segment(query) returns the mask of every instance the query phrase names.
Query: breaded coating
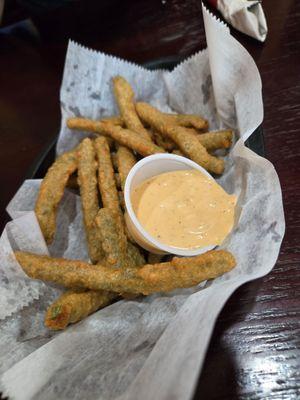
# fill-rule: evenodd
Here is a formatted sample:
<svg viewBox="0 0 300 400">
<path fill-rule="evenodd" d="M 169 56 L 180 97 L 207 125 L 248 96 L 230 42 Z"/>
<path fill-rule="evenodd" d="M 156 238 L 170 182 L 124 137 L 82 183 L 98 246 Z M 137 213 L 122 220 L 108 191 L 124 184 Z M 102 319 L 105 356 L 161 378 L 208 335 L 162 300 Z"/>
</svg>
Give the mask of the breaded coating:
<svg viewBox="0 0 300 400">
<path fill-rule="evenodd" d="M 119 297 L 117 293 L 104 291 L 80 290 L 69 290 L 58 298 L 47 310 L 45 318 L 45 324 L 49 329 L 56 330 L 60 330 L 66 328 L 69 324 L 78 322 L 94 312 L 110 304 L 115 299 Z"/>
<path fill-rule="evenodd" d="M 87 290 L 88 289 L 73 289 L 64 294 L 49 307 L 46 314 L 45 325 L 50 329 L 58 330 L 63 329 L 69 324 L 77 322 L 101 308 L 105 307 L 120 296 L 115 292 Z M 130 243 L 127 248 L 127 239 L 123 231 L 119 229 L 116 218 L 113 214 L 112 210 L 108 208 L 102 208 L 98 213 L 95 220 L 100 232 L 102 239 L 102 247 L 106 255 L 105 260 L 106 265 L 109 264 L 114 268 L 137 267 L 143 265 L 145 261 L 137 248 Z M 122 293 L 122 296 L 129 299 L 136 297 L 136 295 Z"/>
<path fill-rule="evenodd" d="M 213 151 L 219 149 L 223 149 L 230 148 L 232 144 L 233 135 L 233 131 L 231 130 L 219 130 L 221 131 L 211 132 L 200 134 L 197 137 L 200 143 L 209 151 Z"/>
<path fill-rule="evenodd" d="M 140 267 L 143 265 L 145 265 L 145 259 L 137 245 L 133 244 L 132 242 L 128 241 L 127 244 L 127 255 L 129 259 L 129 262 L 131 266 Z"/>
<path fill-rule="evenodd" d="M 116 219 L 117 217 L 118 229 L 127 234 L 127 231 L 125 227 L 124 217 L 121 206 L 123 204 L 122 197 L 120 199 L 119 193 L 117 189 L 115 176 L 108 146 L 107 145 L 105 137 L 100 137 L 96 139 L 95 144 L 98 160 L 98 184 L 102 199 L 103 206 L 112 210 Z M 131 151 L 124 147 L 120 146 L 117 152 L 116 158 L 120 173 L 119 172 L 120 183 L 124 185 L 125 183 L 126 177 L 135 159 Z M 122 181 L 120 180 L 122 175 Z"/>
<path fill-rule="evenodd" d="M 104 255 L 101 243 L 101 238 L 98 230 L 95 224 L 95 219 L 99 209 L 99 204 L 97 190 L 97 181 L 96 174 L 97 170 L 96 155 L 92 139 L 86 138 L 80 144 L 78 152 L 78 183 L 79 183 L 84 222 L 89 254 L 90 258 L 93 263 L 101 261 Z"/>
<path fill-rule="evenodd" d="M 123 229 L 120 229 L 117 216 L 110 208 L 104 208 L 99 211 L 96 219 L 96 223 L 100 231 L 102 239 L 102 245 L 106 255 L 105 260 L 108 264 L 116 268 L 123 268 L 127 267 L 140 266 L 144 264 L 145 260 L 137 247 L 128 241 Z"/>
<path fill-rule="evenodd" d="M 204 130 L 208 129 L 208 121 L 201 117 L 197 115 L 187 114 L 172 114 L 164 113 L 165 118 L 166 117 L 170 124 L 173 124 L 184 127 L 191 127 L 200 130 Z"/>
<path fill-rule="evenodd" d="M 127 260 L 127 239 L 122 226 L 120 229 L 119 220 L 119 216 L 116 212 L 109 208 L 101 208 L 98 213 L 95 220 L 96 224 L 100 231 L 102 239 L 102 246 L 105 253 L 105 259 L 107 263 L 117 268 L 126 266 Z"/>
<path fill-rule="evenodd" d="M 105 117 L 100 119 L 101 122 L 107 123 L 111 123 L 111 124 L 123 127 L 125 126 L 125 123 L 122 117 L 120 116 L 113 116 L 109 117 Z"/>
<path fill-rule="evenodd" d="M 135 109 L 134 98 L 134 92 L 132 88 L 128 82 L 124 78 L 120 76 L 113 77 L 113 85 L 114 93 L 120 112 L 120 113 L 127 128 L 137 133 L 146 140 L 150 140 L 151 142 L 151 137 L 147 130 L 145 129 L 138 116 Z"/>
<path fill-rule="evenodd" d="M 116 160 L 117 168 L 120 180 L 120 184 L 123 191 L 124 190 L 126 178 L 127 178 L 129 172 L 136 162 L 136 159 L 134 155 L 131 150 L 126 147 L 122 146 L 119 146 L 117 151 L 116 154 Z"/>
<path fill-rule="evenodd" d="M 164 137 L 161 133 L 156 131 L 152 131 L 152 135 L 154 140 L 156 144 L 164 149 L 168 152 L 170 152 L 176 148 L 176 144 L 170 139 L 166 137 Z"/>
<path fill-rule="evenodd" d="M 232 144 L 233 134 L 232 130 L 222 130 L 214 132 L 209 132 L 201 134 L 195 132 L 194 130 L 190 129 L 191 133 L 193 133 L 199 142 L 205 147 L 207 151 L 211 152 L 220 149 L 225 149 L 230 148 Z M 184 156 L 184 155 L 178 148 L 172 151 L 173 154 Z"/>
<path fill-rule="evenodd" d="M 76 130 L 92 132 L 98 134 L 104 135 L 112 138 L 120 144 L 129 148 L 130 148 L 143 156 L 146 156 L 157 153 L 165 153 L 164 149 L 163 149 L 156 145 L 151 141 L 147 140 L 143 138 L 137 133 L 133 131 L 128 129 L 124 129 L 120 127 L 107 122 L 95 121 L 90 119 L 80 118 L 70 118 L 67 122 L 67 126 L 71 129 L 76 129 Z"/>
<path fill-rule="evenodd" d="M 100 136 L 95 140 L 94 144 L 96 151 L 97 158 L 98 164 L 98 186 L 101 196 L 103 207 L 109 208 L 117 215 L 120 220 L 119 223 L 123 230 L 123 215 L 120 207 L 119 200 L 118 192 L 116 184 L 114 171 L 111 158 L 110 151 L 106 137 Z"/>
<path fill-rule="evenodd" d="M 140 117 L 154 128 L 174 141 L 182 152 L 194 161 L 209 171 L 220 175 L 224 170 L 224 161 L 209 154 L 203 145 L 198 140 L 195 135 L 190 133 L 186 128 L 170 124 L 163 113 L 146 103 L 137 103 L 136 108 Z"/>
<path fill-rule="evenodd" d="M 60 155 L 48 170 L 41 184 L 35 206 L 35 211 L 40 227 L 45 239 L 46 243 L 50 244 L 53 240 L 55 234 L 57 211 L 59 203 L 62 198 L 65 188 L 70 176 L 75 172 L 78 166 L 77 153 L 77 149 L 78 148 Z"/>
<path fill-rule="evenodd" d="M 105 117 L 100 120 L 100 122 L 107 123 L 109 123 L 113 125 L 121 127 L 125 127 L 125 124 L 123 120 L 120 116 L 114 116 L 110 117 Z M 110 148 L 113 148 L 114 146 L 114 141 L 111 137 L 107 137 L 108 144 Z"/>
<path fill-rule="evenodd" d="M 205 280 L 211 279 L 221 275 L 235 267 L 236 263 L 234 257 L 230 252 L 223 250 L 213 250 L 198 256 L 186 258 L 174 258 L 169 262 L 158 264 L 147 264 L 140 268 L 124 268 L 117 269 L 105 266 L 97 265 L 92 265 L 81 261 L 47 257 L 25 252 L 14 252 L 15 256 L 24 271 L 29 277 L 58 284 L 71 288 L 87 288 L 93 290 L 101 290 L 112 291 L 118 293 L 124 293 L 148 294 L 156 292 L 167 292 L 179 288 L 185 288 L 194 286 Z"/>
</svg>

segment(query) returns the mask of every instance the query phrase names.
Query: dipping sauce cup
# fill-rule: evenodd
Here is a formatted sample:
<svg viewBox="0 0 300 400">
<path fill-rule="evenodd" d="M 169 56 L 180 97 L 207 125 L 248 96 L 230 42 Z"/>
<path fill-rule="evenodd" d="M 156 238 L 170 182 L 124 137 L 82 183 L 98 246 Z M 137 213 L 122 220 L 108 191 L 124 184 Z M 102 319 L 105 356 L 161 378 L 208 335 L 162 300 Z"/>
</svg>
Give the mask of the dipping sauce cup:
<svg viewBox="0 0 300 400">
<path fill-rule="evenodd" d="M 213 180 L 215 179 L 203 168 L 191 160 L 184 157 L 172 154 L 155 154 L 141 159 L 130 171 L 126 180 L 124 192 L 125 204 L 126 208 L 125 219 L 128 230 L 134 239 L 140 246 L 149 251 L 156 254 L 173 254 L 181 256 L 195 256 L 206 252 L 216 247 L 216 245 L 191 249 L 189 249 L 174 247 L 162 243 L 148 233 L 143 227 L 136 216 L 131 201 L 131 191 L 143 182 L 148 179 L 166 172 L 182 170 L 196 169 L 209 178 Z"/>
</svg>

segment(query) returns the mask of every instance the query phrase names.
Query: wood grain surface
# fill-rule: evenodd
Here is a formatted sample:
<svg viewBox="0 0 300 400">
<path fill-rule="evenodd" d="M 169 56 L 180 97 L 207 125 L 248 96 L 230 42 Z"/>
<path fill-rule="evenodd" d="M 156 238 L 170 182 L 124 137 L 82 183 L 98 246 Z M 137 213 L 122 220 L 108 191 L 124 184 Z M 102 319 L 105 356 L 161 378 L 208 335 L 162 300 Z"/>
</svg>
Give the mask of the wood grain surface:
<svg viewBox="0 0 300 400">
<path fill-rule="evenodd" d="M 219 316 L 195 394 L 195 399 L 300 399 L 300 165 L 300 2 L 292 0 L 264 0 L 263 5 L 268 23 L 269 31 L 266 43 L 262 44 L 233 30 L 233 34 L 247 49 L 254 58 L 262 76 L 265 111 L 264 128 L 267 157 L 274 165 L 281 181 L 287 228 L 286 234 L 277 264 L 268 276 L 245 285 L 233 294 Z M 140 63 L 167 56 L 188 56 L 206 47 L 200 0 L 127 0 L 77 2 L 63 9 L 49 12 L 45 15 L 31 15 L 34 21 L 34 31 L 27 23 L 2 29 L 0 35 L 0 229 L 7 221 L 5 207 L 23 180 L 31 164 L 57 132 L 60 124 L 59 93 L 67 42 L 69 36 L 85 45 Z M 10 10 L 5 9 L 3 25 L 12 22 Z M 13 15 L 26 15 L 27 9 Z"/>
</svg>

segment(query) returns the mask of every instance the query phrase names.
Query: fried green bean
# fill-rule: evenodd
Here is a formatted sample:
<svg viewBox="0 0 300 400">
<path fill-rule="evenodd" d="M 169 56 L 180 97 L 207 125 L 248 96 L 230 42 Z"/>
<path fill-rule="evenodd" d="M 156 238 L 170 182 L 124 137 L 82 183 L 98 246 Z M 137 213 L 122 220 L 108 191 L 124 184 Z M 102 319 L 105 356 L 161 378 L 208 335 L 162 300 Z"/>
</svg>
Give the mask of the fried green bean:
<svg viewBox="0 0 300 400">
<path fill-rule="evenodd" d="M 182 152 L 194 161 L 209 171 L 220 175 L 224 170 L 224 161 L 209 154 L 203 145 L 198 140 L 195 135 L 190 133 L 187 128 L 170 124 L 165 115 L 153 107 L 146 103 L 137 103 L 136 106 L 137 111 L 141 119 L 151 125 L 155 129 L 174 141 Z"/>
<path fill-rule="evenodd" d="M 82 290 L 70 290 L 60 296 L 47 310 L 45 318 L 45 324 L 49 329 L 56 330 L 65 329 L 69 324 L 78 322 L 79 321 L 96 311 L 110 304 L 115 299 L 119 297 L 117 293 L 104 291 Z"/>
<path fill-rule="evenodd" d="M 164 113 L 164 115 L 171 125 L 172 124 L 178 125 L 184 127 L 191 127 L 200 130 L 206 130 L 208 127 L 208 121 L 201 117 L 197 115 L 189 114 L 172 114 Z"/>
<path fill-rule="evenodd" d="M 209 132 L 200 134 L 193 129 L 187 130 L 194 135 L 201 144 L 205 147 L 207 151 L 211 152 L 220 149 L 225 149 L 230 148 L 232 144 L 233 134 L 232 130 L 222 130 L 213 132 Z M 183 155 L 178 148 L 172 151 L 174 154 Z"/>
<path fill-rule="evenodd" d="M 107 122 L 96 121 L 88 119 L 82 118 L 70 118 L 67 122 L 67 126 L 71 129 L 76 129 L 76 130 L 92 132 L 98 134 L 110 137 L 112 138 L 120 144 L 129 148 L 130 148 L 143 156 L 146 156 L 157 153 L 165 153 L 164 149 L 161 148 L 153 143 L 152 141 L 146 140 L 134 131 L 128 129 L 124 129 L 120 127 Z"/>
<path fill-rule="evenodd" d="M 121 127 L 125 127 L 125 124 L 123 119 L 119 116 L 113 116 L 109 117 L 104 117 L 100 119 L 100 122 L 104 123 L 108 123 L 113 125 Z M 107 137 L 109 147 L 112 148 L 114 147 L 114 141 L 111 137 Z"/>
<path fill-rule="evenodd" d="M 74 289 L 68 291 L 57 299 L 47 310 L 45 320 L 45 325 L 50 329 L 56 330 L 63 329 L 68 325 L 79 321 L 97 310 L 106 306 L 119 297 L 118 293 L 100 290 L 98 291 L 83 289 Z M 105 263 L 110 265 L 114 268 L 125 268 L 129 266 L 136 267 L 140 266 L 144 264 L 144 260 L 138 249 L 131 243 L 127 245 L 127 240 L 125 234 L 119 228 L 116 217 L 111 209 L 104 208 L 99 210 L 95 220 L 100 232 L 102 239 L 102 247 L 105 253 Z M 126 299 L 135 297 L 136 295 L 125 293 L 121 294 Z"/>
<path fill-rule="evenodd" d="M 119 146 L 117 151 L 116 154 L 116 161 L 118 173 L 119 173 L 120 183 L 122 190 L 124 190 L 126 178 L 127 178 L 129 172 L 136 162 L 136 159 L 132 151 L 127 148 L 123 146 Z"/>
<path fill-rule="evenodd" d="M 108 264 L 116 268 L 123 268 L 127 267 L 140 266 L 144 264 L 145 260 L 137 247 L 128 241 L 124 231 L 124 229 L 120 229 L 117 217 L 114 211 L 108 208 L 102 208 L 98 213 L 96 219 L 96 223 L 101 233 L 103 250 L 104 250 L 106 255 L 105 259 Z"/>
<path fill-rule="evenodd" d="M 105 266 L 88 264 L 82 261 L 48 257 L 25 252 L 14 252 L 15 256 L 24 271 L 29 277 L 58 284 L 71 288 L 87 288 L 93 290 L 103 290 L 112 291 L 118 293 L 125 293 L 148 294 L 156 292 L 167 292 L 179 288 L 193 287 L 203 281 L 217 277 L 229 271 L 235 267 L 236 263 L 232 254 L 224 250 L 213 250 L 198 256 L 187 258 L 174 258 L 169 262 L 158 264 L 147 264 L 140 268 L 123 268 L 117 269 Z"/>
<path fill-rule="evenodd" d="M 103 251 L 101 243 L 101 238 L 98 230 L 94 222 L 99 209 L 99 204 L 97 190 L 97 181 L 96 174 L 97 170 L 96 155 L 92 139 L 86 138 L 80 144 L 78 152 L 78 180 L 80 191 L 84 222 L 88 247 L 90 259 L 95 263 L 103 259 Z"/>
<path fill-rule="evenodd" d="M 125 228 L 124 218 L 120 204 L 120 199 L 116 184 L 115 176 L 109 150 L 104 137 L 100 137 L 96 139 L 95 143 L 98 159 L 98 184 L 102 199 L 103 206 L 113 211 L 115 219 L 117 217 L 118 231 L 127 232 Z M 119 167 L 120 175 L 119 173 L 120 181 L 122 175 L 122 181 L 124 184 L 127 174 L 131 168 L 132 163 L 135 162 L 135 158 L 130 150 L 124 147 L 120 146 L 117 152 L 117 163 Z"/>
<path fill-rule="evenodd" d="M 111 158 L 110 151 L 106 137 L 100 136 L 94 141 L 98 163 L 98 186 L 101 196 L 103 207 L 106 207 L 112 210 L 118 215 L 121 220 L 123 217 L 119 202 L 118 190 L 117 189 L 114 171 Z"/>
<path fill-rule="evenodd" d="M 145 264 L 145 259 L 140 250 L 138 247 L 131 242 L 129 240 L 127 243 L 127 253 L 129 260 L 130 265 L 137 267 L 140 267 Z"/>
<path fill-rule="evenodd" d="M 109 208 L 101 208 L 98 213 L 95 220 L 96 224 L 100 231 L 102 239 L 102 246 L 106 256 L 105 258 L 107 263 L 117 268 L 126 266 L 127 260 L 127 239 L 123 227 L 120 228 L 119 220 L 116 211 Z"/>
<path fill-rule="evenodd" d="M 78 166 L 77 153 L 77 149 L 75 149 L 60 155 L 48 170 L 41 184 L 35 206 L 35 212 L 42 232 L 47 243 L 50 244 L 53 240 L 55 234 L 56 226 L 57 209 L 67 183 L 70 176 L 74 173 Z"/>
<path fill-rule="evenodd" d="M 204 133 L 198 135 L 198 139 L 201 144 L 209 151 L 214 151 L 218 149 L 226 148 L 230 148 L 232 144 L 233 135 L 233 131 L 231 130 L 220 130 L 220 131 Z"/>
<path fill-rule="evenodd" d="M 104 117 L 100 119 L 100 122 L 109 123 L 119 126 L 124 127 L 125 125 L 123 118 L 120 116 L 113 116 L 109 117 Z"/>
<path fill-rule="evenodd" d="M 115 97 L 120 111 L 120 113 L 127 128 L 137 133 L 146 140 L 151 140 L 151 137 L 147 130 L 145 129 L 138 116 L 135 109 L 134 98 L 134 92 L 132 88 L 128 82 L 124 78 L 120 76 L 113 77 L 113 85 Z"/>
<path fill-rule="evenodd" d="M 161 133 L 156 131 L 152 131 L 152 135 L 156 144 L 167 151 L 170 152 L 175 149 L 176 145 L 171 139 L 164 137 Z"/>
</svg>

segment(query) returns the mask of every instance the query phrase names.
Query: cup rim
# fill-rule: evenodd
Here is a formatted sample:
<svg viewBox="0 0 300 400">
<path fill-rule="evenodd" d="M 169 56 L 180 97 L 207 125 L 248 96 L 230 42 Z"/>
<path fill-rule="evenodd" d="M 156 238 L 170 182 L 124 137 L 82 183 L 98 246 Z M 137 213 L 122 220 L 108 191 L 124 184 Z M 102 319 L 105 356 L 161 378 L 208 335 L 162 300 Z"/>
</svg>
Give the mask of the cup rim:
<svg viewBox="0 0 300 400">
<path fill-rule="evenodd" d="M 130 196 L 132 180 L 137 172 L 147 164 L 157 160 L 174 160 L 186 165 L 191 169 L 195 169 L 201 172 L 214 181 L 214 178 L 202 167 L 193 161 L 185 157 L 173 154 L 158 153 L 153 155 L 148 156 L 138 161 L 131 169 L 126 179 L 124 189 L 124 196 L 126 209 L 129 217 L 142 237 L 155 248 L 166 253 L 182 256 L 194 256 L 202 254 L 213 249 L 218 245 L 212 245 L 204 247 L 199 247 L 195 249 L 186 249 L 167 245 L 157 240 L 147 232 L 139 221 L 133 209 Z"/>
</svg>

